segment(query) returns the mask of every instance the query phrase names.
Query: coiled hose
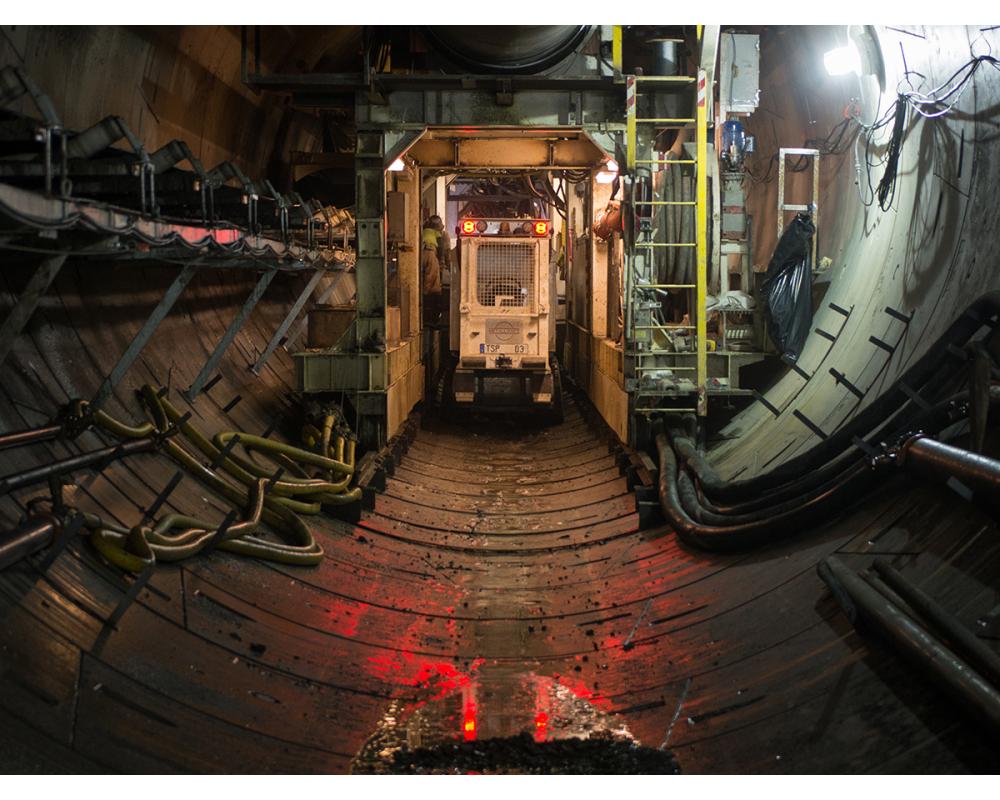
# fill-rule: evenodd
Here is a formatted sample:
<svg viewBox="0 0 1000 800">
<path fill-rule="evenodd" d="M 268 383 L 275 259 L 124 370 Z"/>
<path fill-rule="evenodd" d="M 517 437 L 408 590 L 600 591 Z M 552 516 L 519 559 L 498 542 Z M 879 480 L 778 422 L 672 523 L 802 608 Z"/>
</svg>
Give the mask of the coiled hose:
<svg viewBox="0 0 1000 800">
<path fill-rule="evenodd" d="M 82 513 L 84 524 L 91 532 L 90 542 L 110 562 L 127 571 L 140 572 L 158 561 L 175 561 L 194 556 L 210 546 L 233 553 L 286 564 L 315 565 L 322 561 L 323 552 L 299 514 L 318 514 L 323 506 L 355 502 L 361 498 L 361 488 L 347 489 L 355 469 L 356 442 L 339 435 L 333 442 L 334 416 L 327 414 L 319 441 L 319 453 L 236 431 L 220 432 L 212 442 L 151 386 L 146 384 L 139 394 L 152 421 L 132 427 L 99 410 L 91 410 L 85 401 L 74 401 L 72 412 L 117 437 L 130 440 L 160 434 L 165 450 L 188 474 L 242 510 L 243 518 L 219 532 L 220 526 L 186 515 L 168 514 L 152 525 L 141 524 L 128 529 L 106 522 L 94 514 Z M 264 453 L 294 475 L 286 477 L 234 452 L 234 439 L 248 452 Z M 211 462 L 207 466 L 177 440 L 182 437 Z M 276 542 L 259 536 L 268 528 L 284 541 Z M 305 467 L 318 468 L 322 477 L 310 477 Z M 236 480 L 237 486 L 219 474 L 215 467 Z M 169 436 L 174 427 L 181 436 Z"/>
</svg>

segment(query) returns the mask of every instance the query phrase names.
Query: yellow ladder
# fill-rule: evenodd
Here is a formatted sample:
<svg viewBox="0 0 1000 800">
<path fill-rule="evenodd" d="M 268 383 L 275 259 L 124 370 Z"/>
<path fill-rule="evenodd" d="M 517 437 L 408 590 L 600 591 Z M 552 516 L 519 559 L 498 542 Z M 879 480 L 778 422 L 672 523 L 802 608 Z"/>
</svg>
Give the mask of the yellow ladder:
<svg viewBox="0 0 1000 800">
<path fill-rule="evenodd" d="M 679 284 L 634 283 L 634 270 L 631 260 L 626 275 L 627 301 L 631 311 L 635 302 L 636 290 L 685 289 L 690 291 L 688 308 L 693 311 L 695 325 L 635 325 L 629 312 L 629 334 L 633 341 L 647 338 L 648 334 L 635 335 L 636 331 L 688 329 L 694 330 L 696 341 L 696 367 L 671 366 L 671 371 L 695 371 L 695 385 L 697 393 L 697 407 L 690 409 L 664 408 L 645 408 L 636 410 L 645 413 L 660 411 L 696 411 L 699 416 L 707 416 L 707 316 L 706 312 L 707 284 L 707 91 L 705 70 L 699 70 L 697 77 L 683 76 L 652 76 L 626 75 L 626 144 L 627 170 L 634 176 L 636 165 L 691 164 L 696 167 L 696 197 L 695 201 L 659 200 L 633 200 L 633 211 L 637 206 L 694 206 L 696 238 L 694 242 L 664 241 L 633 242 L 634 249 L 652 251 L 656 248 L 696 248 L 695 284 Z M 641 83 L 662 84 L 693 84 L 697 81 L 696 114 L 694 118 L 672 118 L 638 117 L 636 101 Z M 638 159 L 637 127 L 646 124 L 679 128 L 694 124 L 696 131 L 696 158 L 684 160 Z M 634 370 L 639 374 L 663 367 L 643 366 L 644 357 L 673 354 L 671 350 L 652 348 L 634 351 L 638 362 Z M 620 66 L 620 56 L 616 53 L 616 67 Z"/>
</svg>

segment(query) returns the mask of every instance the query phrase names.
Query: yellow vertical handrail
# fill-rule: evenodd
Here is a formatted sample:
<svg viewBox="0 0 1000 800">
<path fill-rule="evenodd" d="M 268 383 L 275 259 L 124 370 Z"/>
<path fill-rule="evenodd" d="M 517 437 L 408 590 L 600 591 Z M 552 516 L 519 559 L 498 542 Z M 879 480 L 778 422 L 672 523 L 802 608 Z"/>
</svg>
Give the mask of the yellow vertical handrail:
<svg viewBox="0 0 1000 800">
<path fill-rule="evenodd" d="M 696 364 L 697 368 L 698 416 L 707 416 L 707 240 L 707 91 L 705 70 L 698 69 L 696 124 L 696 159 L 697 163 L 696 188 L 697 197 L 696 214 L 696 270 L 697 314 L 696 323 L 697 349 Z"/>
<path fill-rule="evenodd" d="M 636 85 L 635 76 L 629 75 L 626 79 L 626 108 L 627 168 L 630 172 L 634 169 L 636 162 L 636 149 L 637 145 L 636 134 Z"/>
<path fill-rule="evenodd" d="M 622 25 L 614 25 L 612 28 L 612 66 L 615 73 L 614 77 L 618 79 L 623 72 Z"/>
</svg>

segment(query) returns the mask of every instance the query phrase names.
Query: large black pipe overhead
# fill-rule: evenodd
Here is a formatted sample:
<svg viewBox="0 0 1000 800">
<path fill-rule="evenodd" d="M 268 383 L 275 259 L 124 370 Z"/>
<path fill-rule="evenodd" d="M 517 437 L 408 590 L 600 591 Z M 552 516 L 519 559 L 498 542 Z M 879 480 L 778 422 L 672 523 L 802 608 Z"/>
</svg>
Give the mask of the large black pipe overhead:
<svg viewBox="0 0 1000 800">
<path fill-rule="evenodd" d="M 528 74 L 540 72 L 558 63 L 574 52 L 582 43 L 591 30 L 591 26 L 521 26 L 499 25 L 495 26 L 425 26 L 423 30 L 429 43 L 434 49 L 454 63 L 475 73 Z"/>
</svg>

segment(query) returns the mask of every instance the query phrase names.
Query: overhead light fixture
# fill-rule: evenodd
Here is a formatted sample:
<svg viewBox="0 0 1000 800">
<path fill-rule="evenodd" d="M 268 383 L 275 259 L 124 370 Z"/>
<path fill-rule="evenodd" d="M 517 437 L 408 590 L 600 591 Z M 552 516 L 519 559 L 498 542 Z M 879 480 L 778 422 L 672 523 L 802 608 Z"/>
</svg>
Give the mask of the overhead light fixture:
<svg viewBox="0 0 1000 800">
<path fill-rule="evenodd" d="M 601 170 L 597 173 L 595 178 L 597 183 L 605 184 L 612 183 L 618 177 L 619 169 L 617 162 L 612 159 L 608 159 L 604 164 Z"/>
<path fill-rule="evenodd" d="M 859 77 L 862 75 L 862 67 L 861 54 L 852 40 L 846 46 L 830 50 L 824 54 L 824 64 L 827 71 L 831 76 L 845 75 L 852 72 Z"/>
<path fill-rule="evenodd" d="M 406 169 L 406 165 L 402 158 L 398 158 L 389 166 L 388 171 L 393 172 L 401 172 Z"/>
</svg>

